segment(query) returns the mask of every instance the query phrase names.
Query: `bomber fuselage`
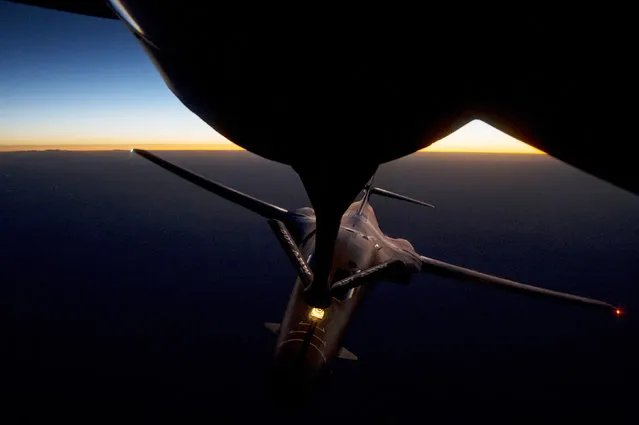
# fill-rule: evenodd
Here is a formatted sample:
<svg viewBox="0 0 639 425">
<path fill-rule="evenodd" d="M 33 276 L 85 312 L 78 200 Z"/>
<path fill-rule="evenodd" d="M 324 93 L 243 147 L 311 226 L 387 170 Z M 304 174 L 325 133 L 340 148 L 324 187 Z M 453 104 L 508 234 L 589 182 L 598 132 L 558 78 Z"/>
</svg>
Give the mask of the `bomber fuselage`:
<svg viewBox="0 0 639 425">
<path fill-rule="evenodd" d="M 302 295 L 304 285 L 299 277 L 295 283 L 285 314 L 279 329 L 275 353 L 276 361 L 276 376 L 279 380 L 298 389 L 300 385 L 310 384 L 328 371 L 328 366 L 339 353 L 349 323 L 355 310 L 368 290 L 369 286 L 359 286 L 333 294 L 330 307 L 322 309 L 314 308 L 307 303 Z M 395 239 L 384 235 L 379 227 L 373 208 L 368 203 L 361 208 L 361 201 L 353 203 L 344 214 L 336 241 L 331 281 L 335 282 L 358 272 L 380 264 L 391 259 L 400 259 L 408 265 L 418 267 L 418 256 L 409 242 L 403 239 Z M 296 211 L 307 218 L 302 224 L 300 249 L 306 261 L 310 262 L 314 249 L 314 218 L 312 209 L 304 208 Z"/>
</svg>

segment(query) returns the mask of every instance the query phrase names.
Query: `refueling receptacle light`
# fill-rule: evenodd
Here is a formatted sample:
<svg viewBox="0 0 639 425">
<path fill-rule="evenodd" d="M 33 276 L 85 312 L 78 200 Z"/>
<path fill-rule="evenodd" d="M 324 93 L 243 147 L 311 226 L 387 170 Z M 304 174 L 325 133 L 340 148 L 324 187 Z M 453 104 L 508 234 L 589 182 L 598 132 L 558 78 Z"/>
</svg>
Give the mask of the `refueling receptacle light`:
<svg viewBox="0 0 639 425">
<path fill-rule="evenodd" d="M 324 310 L 320 308 L 312 308 L 309 313 L 309 319 L 318 321 L 323 319 L 325 314 Z"/>
</svg>

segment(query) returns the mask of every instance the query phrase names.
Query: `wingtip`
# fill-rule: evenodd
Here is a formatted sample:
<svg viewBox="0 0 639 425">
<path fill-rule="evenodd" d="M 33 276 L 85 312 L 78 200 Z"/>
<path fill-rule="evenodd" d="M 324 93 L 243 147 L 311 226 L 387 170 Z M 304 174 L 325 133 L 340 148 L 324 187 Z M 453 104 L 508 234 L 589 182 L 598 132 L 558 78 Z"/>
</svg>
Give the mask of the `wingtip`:
<svg viewBox="0 0 639 425">
<path fill-rule="evenodd" d="M 131 148 L 130 151 L 131 152 L 146 158 L 149 158 L 149 156 L 154 156 L 147 151 L 143 149 L 133 148 Z"/>
</svg>

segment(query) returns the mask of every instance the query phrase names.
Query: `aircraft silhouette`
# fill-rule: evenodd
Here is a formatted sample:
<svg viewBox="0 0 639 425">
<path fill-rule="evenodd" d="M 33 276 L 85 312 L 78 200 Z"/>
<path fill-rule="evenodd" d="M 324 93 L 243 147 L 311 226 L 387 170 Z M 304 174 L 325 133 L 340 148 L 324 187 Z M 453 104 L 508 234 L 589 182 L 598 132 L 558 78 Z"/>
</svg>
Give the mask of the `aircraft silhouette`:
<svg viewBox="0 0 639 425">
<path fill-rule="evenodd" d="M 373 178 L 365 185 L 361 199 L 352 203 L 342 217 L 336 241 L 332 266 L 333 272 L 329 286 L 331 302 L 327 308 L 318 308 L 308 303 L 304 296 L 304 290 L 312 284 L 314 276 L 309 264 L 315 252 L 317 219 L 313 208 L 305 207 L 291 211 L 265 202 L 208 179 L 141 149 L 132 149 L 131 151 L 200 187 L 265 217 L 296 271 L 297 278 L 281 323 L 264 323 L 268 329 L 278 334 L 275 353 L 275 377 L 276 389 L 287 394 L 302 396 L 329 371 L 330 364 L 335 357 L 356 360 L 356 355 L 341 346 L 352 315 L 373 283 L 384 281 L 409 283 L 411 276 L 418 273 L 429 274 L 492 286 L 498 289 L 554 299 L 570 303 L 612 311 L 619 315 L 623 314 L 620 309 L 606 302 L 528 285 L 454 265 L 419 254 L 407 239 L 389 237 L 382 232 L 370 201 L 371 195 L 375 194 L 429 207 L 433 205 L 373 186 Z"/>
<path fill-rule="evenodd" d="M 579 11 L 540 7 L 490 10 L 484 3 L 477 8 L 455 5 L 452 11 L 439 10 L 425 14 L 421 7 L 413 12 L 394 4 L 349 10 L 345 7 L 303 10 L 269 8 L 256 11 L 254 4 L 238 2 L 214 4 L 199 1 L 161 2 L 153 0 L 21 0 L 17 2 L 105 18 L 120 19 L 141 44 L 169 88 L 184 105 L 232 142 L 258 155 L 291 166 L 299 174 L 314 210 L 317 228 L 314 254 L 310 264 L 314 280 L 303 290 L 306 301 L 317 309 L 331 306 L 332 263 L 343 214 L 381 164 L 412 153 L 435 142 L 473 119 L 480 119 L 557 158 L 634 193 L 639 193 L 639 175 L 635 171 L 635 157 L 622 147 L 636 142 L 631 130 L 635 119 L 634 108 L 624 106 L 638 97 L 632 9 L 579 7 Z"/>
</svg>

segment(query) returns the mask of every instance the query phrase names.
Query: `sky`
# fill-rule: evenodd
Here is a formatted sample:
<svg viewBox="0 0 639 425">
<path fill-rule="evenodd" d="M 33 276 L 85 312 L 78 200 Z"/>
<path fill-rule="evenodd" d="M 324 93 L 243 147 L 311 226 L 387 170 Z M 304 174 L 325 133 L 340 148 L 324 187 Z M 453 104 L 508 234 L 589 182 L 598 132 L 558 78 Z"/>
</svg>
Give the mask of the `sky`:
<svg viewBox="0 0 639 425">
<path fill-rule="evenodd" d="M 139 44 L 121 22 L 4 2 L 0 2 L 0 150 L 19 150 L 36 147 L 93 150 L 132 146 L 162 149 L 235 149 L 239 148 L 210 127 L 183 105 L 169 90 Z M 477 120 L 430 147 L 428 151 L 441 151 L 535 153 L 541 152 Z"/>
</svg>

